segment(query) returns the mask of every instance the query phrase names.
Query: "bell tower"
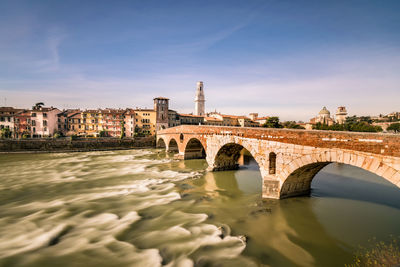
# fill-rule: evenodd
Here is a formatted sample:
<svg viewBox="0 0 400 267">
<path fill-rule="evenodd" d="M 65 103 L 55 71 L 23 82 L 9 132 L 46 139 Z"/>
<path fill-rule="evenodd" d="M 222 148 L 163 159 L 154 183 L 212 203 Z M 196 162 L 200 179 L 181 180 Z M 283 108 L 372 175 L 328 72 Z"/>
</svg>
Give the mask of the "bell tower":
<svg viewBox="0 0 400 267">
<path fill-rule="evenodd" d="M 157 131 L 168 128 L 168 117 L 169 103 L 169 99 L 167 98 L 162 97 L 158 97 L 153 99 L 154 101 L 154 109 L 156 113 L 156 129 Z"/>
<path fill-rule="evenodd" d="M 205 114 L 205 101 L 204 90 L 204 86 L 202 81 L 198 81 L 200 82 L 197 82 L 197 86 L 195 98 L 195 115 L 200 116 L 204 116 Z"/>
</svg>

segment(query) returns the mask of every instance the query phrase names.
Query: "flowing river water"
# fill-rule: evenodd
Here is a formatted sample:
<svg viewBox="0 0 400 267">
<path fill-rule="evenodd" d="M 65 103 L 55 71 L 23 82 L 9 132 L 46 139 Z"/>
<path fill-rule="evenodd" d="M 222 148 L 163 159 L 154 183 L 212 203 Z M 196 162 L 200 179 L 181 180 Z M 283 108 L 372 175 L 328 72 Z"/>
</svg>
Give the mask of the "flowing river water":
<svg viewBox="0 0 400 267">
<path fill-rule="evenodd" d="M 256 164 L 250 164 L 237 171 L 206 172 L 207 164 L 205 160 L 175 161 L 172 156 L 156 149 L 78 153 L 34 154 L 0 154 L 0 266 L 342 266 L 353 261 L 353 254 L 371 238 L 385 241 L 390 239 L 390 235 L 400 236 L 400 189 L 387 182 L 382 178 L 357 168 L 339 164 L 330 164 L 321 171 L 313 181 L 311 197 L 299 197 L 281 200 L 262 201 L 261 196 L 261 176 Z"/>
</svg>

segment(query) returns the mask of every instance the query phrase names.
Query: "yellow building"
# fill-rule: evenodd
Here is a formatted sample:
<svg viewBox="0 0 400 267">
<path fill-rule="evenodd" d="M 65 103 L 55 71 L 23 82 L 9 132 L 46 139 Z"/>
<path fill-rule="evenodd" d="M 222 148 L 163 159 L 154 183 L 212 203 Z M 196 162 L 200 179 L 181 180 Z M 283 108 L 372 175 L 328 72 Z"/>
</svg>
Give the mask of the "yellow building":
<svg viewBox="0 0 400 267">
<path fill-rule="evenodd" d="M 81 135 L 90 136 L 98 136 L 99 132 L 103 130 L 102 123 L 102 114 L 101 110 L 86 110 L 81 113 L 82 115 L 82 119 L 83 127 Z"/>
<path fill-rule="evenodd" d="M 156 133 L 156 121 L 157 117 L 156 115 L 156 111 L 152 109 L 136 109 L 135 111 L 134 109 L 135 115 L 135 130 L 138 134 L 151 135 L 155 135 Z"/>
</svg>

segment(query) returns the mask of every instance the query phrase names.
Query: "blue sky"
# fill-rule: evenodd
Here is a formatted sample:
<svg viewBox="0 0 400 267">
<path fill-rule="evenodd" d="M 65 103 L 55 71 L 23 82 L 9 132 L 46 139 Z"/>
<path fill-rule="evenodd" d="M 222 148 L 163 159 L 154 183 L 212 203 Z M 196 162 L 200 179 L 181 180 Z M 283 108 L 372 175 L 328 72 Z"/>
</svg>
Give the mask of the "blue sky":
<svg viewBox="0 0 400 267">
<path fill-rule="evenodd" d="M 2 0 L 0 6 L 0 104 L 9 106 L 28 107 L 39 101 L 61 108 L 152 107 L 152 97 L 163 96 L 171 98 L 171 107 L 181 112 L 193 112 L 196 81 L 205 81 L 206 111 L 215 110 L 236 115 L 258 112 L 262 115 L 276 115 L 285 120 L 308 120 L 326 105 L 333 114 L 337 106 L 346 105 L 350 114 L 366 115 L 400 111 L 400 1 L 339 0 L 333 1 L 111 1 L 12 1 Z"/>
</svg>

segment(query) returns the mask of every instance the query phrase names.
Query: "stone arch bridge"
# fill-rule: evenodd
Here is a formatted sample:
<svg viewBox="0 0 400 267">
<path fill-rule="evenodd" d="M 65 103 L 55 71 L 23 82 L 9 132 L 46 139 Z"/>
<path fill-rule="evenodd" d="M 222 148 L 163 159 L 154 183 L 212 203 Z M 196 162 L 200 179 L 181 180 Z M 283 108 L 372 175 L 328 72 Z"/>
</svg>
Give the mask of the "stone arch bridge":
<svg viewBox="0 0 400 267">
<path fill-rule="evenodd" d="M 157 133 L 157 147 L 165 147 L 167 151 L 176 152 L 178 157 L 183 159 L 206 158 L 210 170 L 215 171 L 234 169 L 238 168 L 238 163 L 245 153 L 250 153 L 259 166 L 263 181 L 262 198 L 283 198 L 309 194 L 311 189 L 311 182 L 313 178 L 323 167 L 333 162 L 348 164 L 367 170 L 380 176 L 399 187 L 400 187 L 400 135 L 386 134 L 302 130 L 232 127 L 183 125 L 162 130 Z"/>
</svg>

